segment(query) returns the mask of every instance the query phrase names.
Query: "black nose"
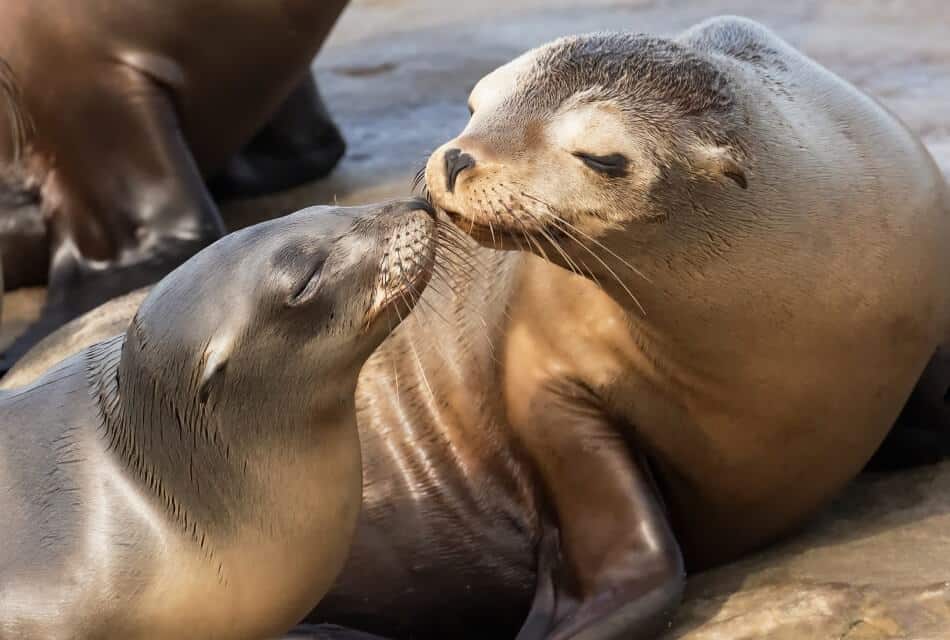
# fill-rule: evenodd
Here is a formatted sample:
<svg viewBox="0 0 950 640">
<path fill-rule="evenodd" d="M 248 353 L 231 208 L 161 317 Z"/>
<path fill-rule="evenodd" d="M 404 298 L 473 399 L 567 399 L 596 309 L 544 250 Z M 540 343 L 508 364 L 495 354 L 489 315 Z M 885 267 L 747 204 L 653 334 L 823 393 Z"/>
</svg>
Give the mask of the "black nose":
<svg viewBox="0 0 950 640">
<path fill-rule="evenodd" d="M 475 166 L 475 160 L 471 155 L 464 153 L 459 149 L 455 148 L 445 152 L 446 187 L 449 193 L 454 192 L 455 185 L 459 174 L 463 171 Z"/>
</svg>

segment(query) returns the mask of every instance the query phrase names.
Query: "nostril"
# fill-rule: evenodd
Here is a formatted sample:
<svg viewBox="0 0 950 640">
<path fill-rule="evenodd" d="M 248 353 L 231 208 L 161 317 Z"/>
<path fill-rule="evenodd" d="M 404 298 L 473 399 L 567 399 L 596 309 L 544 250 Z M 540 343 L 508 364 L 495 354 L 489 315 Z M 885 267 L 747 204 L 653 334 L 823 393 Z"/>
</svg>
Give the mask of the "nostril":
<svg viewBox="0 0 950 640">
<path fill-rule="evenodd" d="M 470 155 L 461 151 L 460 149 L 455 148 L 445 151 L 445 158 L 446 184 L 447 189 L 451 194 L 454 190 L 458 176 L 465 170 L 475 166 L 475 159 Z"/>
</svg>

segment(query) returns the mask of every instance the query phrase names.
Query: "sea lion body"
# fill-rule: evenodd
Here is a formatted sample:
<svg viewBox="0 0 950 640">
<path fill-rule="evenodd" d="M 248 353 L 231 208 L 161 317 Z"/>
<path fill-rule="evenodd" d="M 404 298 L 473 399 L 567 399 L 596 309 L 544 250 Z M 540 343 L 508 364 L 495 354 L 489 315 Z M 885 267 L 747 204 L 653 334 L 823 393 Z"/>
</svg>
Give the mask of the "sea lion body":
<svg viewBox="0 0 950 640">
<path fill-rule="evenodd" d="M 131 1 L 85 0 L 78 2 L 50 0 L 42 3 L 19 3 L 4 9 L 6 30 L 0 55 L 14 69 L 39 138 L 34 142 L 38 155 L 56 153 L 57 168 L 88 160 L 63 144 L 78 132 L 73 123 L 85 115 L 98 116 L 89 87 L 99 87 L 108 94 L 141 99 L 158 87 L 172 94 L 183 133 L 199 167 L 210 170 L 222 166 L 260 127 L 303 78 L 336 16 L 306 0 L 292 0 L 274 5 L 246 0 L 194 4 L 177 0 L 154 5 Z M 96 119 L 84 123 L 98 135 L 108 140 L 107 121 Z M 254 64 L 239 64 L 235 57 L 253 53 Z M 69 73 L 49 76 L 69 59 Z M 66 104 L 76 108 L 69 119 L 61 117 Z M 338 14 L 346 2 L 329 2 Z"/>
<path fill-rule="evenodd" d="M 29 385 L 0 392 L 0 504 L 6 513 L 0 551 L 0 636 L 14 638 L 266 638 L 285 631 L 305 614 L 332 584 L 346 557 L 360 507 L 361 457 L 353 401 L 358 373 L 362 364 L 414 302 L 431 273 L 435 239 L 431 210 L 419 200 L 357 209 L 312 209 L 233 234 L 203 251 L 157 285 L 140 306 L 126 331 L 75 353 Z"/>
<path fill-rule="evenodd" d="M 0 126 L 1 192 L 28 195 L 17 205 L 0 203 L 4 226 L 0 241 L 7 250 L 5 269 L 10 287 L 46 282 L 47 265 L 51 290 L 46 311 L 34 331 L 11 350 L 10 360 L 58 325 L 114 297 L 155 281 L 223 233 L 223 223 L 203 180 L 224 170 L 236 175 L 221 181 L 227 190 L 241 192 L 241 180 L 267 192 L 327 173 L 342 154 L 342 139 L 327 117 L 309 72 L 310 63 L 347 1 L 315 3 L 297 0 L 274 3 L 250 1 L 189 3 L 177 0 L 160 3 L 49 0 L 44 2 L 12 4 L 3 8 L 0 52 L 18 85 L 17 108 L 29 117 L 30 126 L 24 156 L 18 159 L 6 127 Z M 49 224 L 35 224 L 38 210 Z M 244 162 L 232 161 L 244 149 Z"/>
<path fill-rule="evenodd" d="M 589 281 L 532 256 L 484 249 L 464 238 L 451 237 L 450 247 L 439 253 L 441 264 L 413 311 L 369 359 L 360 374 L 356 402 L 364 471 L 362 508 L 348 561 L 336 584 L 307 618 L 313 624 L 330 622 L 373 632 L 381 637 L 478 638 L 489 632 L 501 637 L 513 637 L 521 626 L 537 582 L 536 551 L 543 527 L 544 501 L 533 467 L 509 421 L 504 393 L 507 371 L 524 363 L 512 362 L 536 332 L 557 345 L 558 359 L 587 359 L 604 327 L 623 319 L 622 310 Z M 2 388 L 16 387 L 36 378 L 50 362 L 91 342 L 124 330 L 147 291 L 143 290 L 113 301 L 73 321 L 43 340 L 2 379 Z M 313 632 L 315 638 L 350 639 L 349 630 L 329 634 L 320 627 Z M 544 314 L 534 313 L 540 303 L 549 305 Z M 590 328 L 578 332 L 573 321 Z"/>
<path fill-rule="evenodd" d="M 733 559 L 799 527 L 861 469 L 887 432 L 938 345 L 950 335 L 950 221 L 946 183 L 922 146 L 886 110 L 752 22 L 725 17 L 699 26 L 674 40 L 624 35 L 578 37 L 540 48 L 485 78 L 472 94 L 473 118 L 466 130 L 431 156 L 426 180 L 433 201 L 484 245 L 532 250 L 542 257 L 460 245 L 440 255 L 455 268 L 425 291 L 416 310 L 375 353 L 361 372 L 356 402 L 365 465 L 364 502 L 350 558 L 336 585 L 308 620 L 344 624 L 392 637 L 515 637 L 521 640 L 652 638 L 665 627 L 682 593 L 685 563 L 692 570 Z"/>
<path fill-rule="evenodd" d="M 564 40 L 531 53 L 486 77 L 471 94 L 475 113 L 465 132 L 431 156 L 427 180 L 434 199 L 485 244 L 518 242 L 563 264 L 592 272 L 628 313 L 607 340 L 635 345 L 629 357 L 585 358 L 595 369 L 570 374 L 601 390 L 611 410 L 622 415 L 655 466 L 686 554 L 703 565 L 728 559 L 800 523 L 864 465 L 899 413 L 929 359 L 950 332 L 950 211 L 945 180 L 923 145 L 884 108 L 756 24 L 735 18 L 701 24 L 672 41 L 621 35 Z M 572 155 L 607 157 L 609 147 L 628 158 L 630 172 L 623 178 L 601 177 Z M 447 183 L 445 154 L 453 148 L 472 155 L 474 164 Z M 521 239 L 520 232 L 540 233 L 545 224 L 560 235 L 562 255 L 542 237 Z M 530 102 L 546 84 L 545 76 L 560 78 L 540 108 Z M 571 233 L 600 255 L 598 260 L 570 240 Z M 513 413 L 532 396 L 512 393 Z M 550 169 L 565 164 L 553 182 L 538 167 Z M 627 55 L 626 75 L 616 65 Z"/>
<path fill-rule="evenodd" d="M 943 357 L 950 332 L 950 199 L 945 179 L 924 146 L 886 109 L 752 21 L 723 18 L 704 22 L 674 39 L 613 33 L 564 39 L 529 53 L 483 79 L 471 94 L 472 118 L 464 132 L 431 155 L 425 178 L 432 200 L 483 244 L 528 250 L 600 282 L 624 314 L 566 326 L 599 329 L 584 349 L 564 358 L 565 334 L 523 331 L 523 347 L 514 349 L 505 391 L 507 415 L 547 482 L 560 526 L 563 557 L 574 576 L 554 588 L 581 601 L 577 611 L 553 614 L 548 637 L 629 637 L 662 625 L 672 605 L 650 588 L 669 594 L 682 582 L 672 557 L 682 553 L 692 570 L 732 559 L 800 526 L 865 465 L 897 418 L 929 361 Z M 648 561 L 645 575 L 636 575 L 636 545 L 577 523 L 586 506 L 563 497 L 565 464 L 550 448 L 555 418 L 575 423 L 578 411 L 593 423 L 606 425 L 637 471 L 631 475 L 604 468 L 602 481 L 641 482 L 667 510 L 639 516 L 640 526 L 672 527 L 655 543 L 669 554 Z M 600 513 L 622 518 L 625 507 L 600 495 Z M 599 567 L 590 554 L 626 554 L 625 561 Z M 946 409 L 925 416 L 936 430 L 948 428 Z M 529 285 L 540 292 L 551 286 L 540 278 Z M 564 403 L 558 417 L 541 406 Z M 944 379 L 938 394 L 944 403 L 950 380 Z"/>
<path fill-rule="evenodd" d="M 534 257 L 469 247 L 465 264 L 452 269 L 451 287 L 439 279 L 424 295 L 416 310 L 373 355 L 361 373 L 357 396 L 357 413 L 364 459 L 364 501 L 349 560 L 338 581 L 307 620 L 313 623 L 329 622 L 370 631 L 386 638 L 437 638 L 524 637 L 525 619 L 548 559 L 539 557 L 550 544 L 553 496 L 538 470 L 538 452 L 561 454 L 566 484 L 591 460 L 610 465 L 623 444 L 611 433 L 564 429 L 571 453 L 562 452 L 557 421 L 548 422 L 547 443 L 539 443 L 530 422 L 512 411 L 515 397 L 529 392 L 537 400 L 538 385 L 553 381 L 553 373 L 574 373 L 576 363 L 586 363 L 595 371 L 612 351 L 633 354 L 631 342 L 617 339 L 613 326 L 624 319 L 621 309 L 592 283 Z M 574 523 L 608 541 L 629 525 L 620 509 L 610 523 L 614 497 L 592 485 L 579 485 L 592 516 Z M 595 568 L 610 558 L 595 553 L 583 561 Z M 452 290 L 450 301 L 440 291 Z"/>
<path fill-rule="evenodd" d="M 271 509 L 308 516 L 292 524 L 302 532 L 292 538 L 279 524 L 269 531 L 249 522 L 220 542 L 200 527 L 198 540 L 151 498 L 106 440 L 96 417 L 101 408 L 89 391 L 90 369 L 104 360 L 117 361 L 123 343 L 119 338 L 66 360 L 29 389 L 5 394 L 2 439 L 4 455 L 0 504 L 4 509 L 3 587 L 0 591 L 0 636 L 12 638 L 212 638 L 259 638 L 285 630 L 329 588 L 345 559 L 359 507 L 360 455 L 355 425 L 342 419 L 327 431 L 333 436 L 284 465 L 287 450 L 275 447 L 262 455 L 274 473 L 281 472 L 284 487 L 293 487 L 300 474 L 321 476 L 323 491 L 266 493 Z M 223 503 L 217 508 L 230 511 L 237 505 Z M 325 552 L 313 552 L 314 539 Z M 250 489 L 238 484 L 237 493 Z M 182 473 L 197 472 L 184 466 Z"/>
</svg>

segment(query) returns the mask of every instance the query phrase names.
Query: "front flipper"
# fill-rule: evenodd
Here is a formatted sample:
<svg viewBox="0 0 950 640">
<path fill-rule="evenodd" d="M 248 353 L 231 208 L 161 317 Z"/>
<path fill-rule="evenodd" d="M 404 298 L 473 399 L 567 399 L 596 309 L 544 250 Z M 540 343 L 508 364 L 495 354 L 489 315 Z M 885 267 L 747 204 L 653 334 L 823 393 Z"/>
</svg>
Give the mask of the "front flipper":
<svg viewBox="0 0 950 640">
<path fill-rule="evenodd" d="M 550 505 L 556 515 L 558 545 L 542 536 L 539 559 L 538 596 L 517 640 L 631 640 L 653 638 L 667 626 L 680 600 L 685 581 L 682 555 L 643 460 L 635 460 L 623 435 L 601 407 L 595 395 L 580 385 L 567 384 L 545 389 L 531 402 L 525 426 L 520 430 L 539 470 Z"/>
<path fill-rule="evenodd" d="M 50 211 L 49 237 L 51 248 L 48 298 L 40 318 L 4 355 L 6 369 L 39 340 L 59 326 L 110 299 L 156 281 L 222 235 L 225 229 L 180 129 L 174 107 L 165 90 L 137 71 L 122 67 L 100 77 L 71 78 L 73 90 L 63 87 L 64 105 L 70 116 L 43 122 L 43 136 L 57 157 L 56 169 L 44 191 Z"/>
<path fill-rule="evenodd" d="M 312 74 L 308 74 L 303 82 L 288 98 L 267 125 L 218 173 L 209 180 L 209 187 L 216 198 L 221 200 L 256 197 L 292 188 L 324 177 L 332 171 L 344 154 L 346 146 L 343 138 L 323 102 Z"/>
</svg>

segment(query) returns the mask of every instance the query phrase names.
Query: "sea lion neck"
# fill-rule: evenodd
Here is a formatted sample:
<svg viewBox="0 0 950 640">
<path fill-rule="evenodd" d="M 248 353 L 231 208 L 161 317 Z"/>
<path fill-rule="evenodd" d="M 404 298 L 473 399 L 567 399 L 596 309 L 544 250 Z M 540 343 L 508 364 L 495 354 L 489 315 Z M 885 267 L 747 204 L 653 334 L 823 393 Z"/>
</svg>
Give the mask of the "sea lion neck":
<svg viewBox="0 0 950 640">
<path fill-rule="evenodd" d="M 215 546 L 247 529 L 249 516 L 259 523 L 268 522 L 269 516 L 260 514 L 260 504 L 269 504 L 268 470 L 293 449 L 300 479 L 322 446 L 332 446 L 341 430 L 355 430 L 352 400 L 311 412 L 312 406 L 279 401 L 258 405 L 256 418 L 247 415 L 245 428 L 238 430 L 233 423 L 217 419 L 195 393 L 190 396 L 169 385 L 181 384 L 192 373 L 186 370 L 154 372 L 139 362 L 135 339 L 124 335 L 100 343 L 87 350 L 89 387 L 100 412 L 100 431 L 107 445 L 143 491 L 205 551 L 213 554 L 212 539 Z M 285 458 L 279 466 L 293 471 Z M 248 505 L 256 505 L 257 514 L 250 514 Z M 333 425 L 331 433 L 326 430 L 326 425 Z M 295 475 L 288 471 L 289 483 Z"/>
<path fill-rule="evenodd" d="M 100 429 L 107 446 L 143 492 L 203 547 L 211 530 L 218 532 L 231 530 L 235 520 L 233 509 L 248 488 L 244 475 L 246 465 L 232 445 L 223 439 L 218 431 L 209 429 L 196 407 L 176 402 L 155 377 L 143 376 L 144 368 L 132 372 L 122 365 L 127 340 L 124 335 L 93 345 L 85 355 L 88 365 L 89 387 L 100 413 Z"/>
</svg>

